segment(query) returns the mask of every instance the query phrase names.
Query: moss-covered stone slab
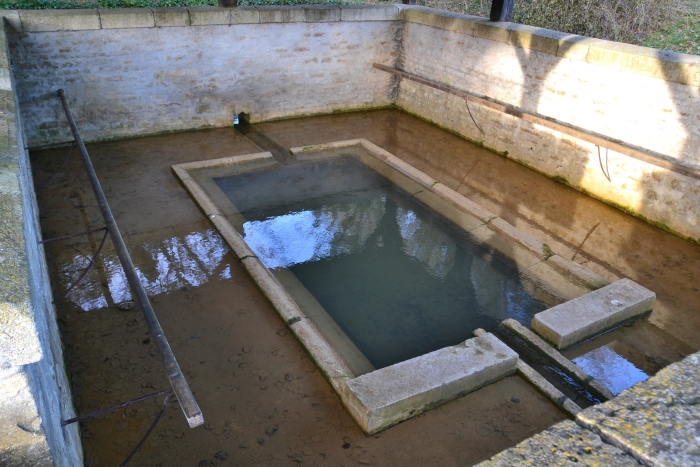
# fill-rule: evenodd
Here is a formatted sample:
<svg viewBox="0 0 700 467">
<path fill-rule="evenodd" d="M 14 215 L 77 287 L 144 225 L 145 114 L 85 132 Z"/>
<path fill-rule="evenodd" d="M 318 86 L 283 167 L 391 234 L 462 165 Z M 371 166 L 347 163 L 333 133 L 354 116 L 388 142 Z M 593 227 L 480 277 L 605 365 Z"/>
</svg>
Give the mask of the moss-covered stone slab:
<svg viewBox="0 0 700 467">
<path fill-rule="evenodd" d="M 700 465 L 700 354 L 694 354 L 662 370 L 655 376 L 624 391 L 616 398 L 604 404 L 592 407 L 578 414 L 577 420 L 579 424 L 596 432 L 607 442 L 622 449 L 647 465 L 687 466 Z"/>
<path fill-rule="evenodd" d="M 543 466 L 578 466 L 623 467 L 640 465 L 636 460 L 619 449 L 603 442 L 598 435 L 578 426 L 573 421 L 564 421 L 522 442 L 516 446 L 500 453 L 488 460 L 477 465 L 481 467 Z"/>
</svg>

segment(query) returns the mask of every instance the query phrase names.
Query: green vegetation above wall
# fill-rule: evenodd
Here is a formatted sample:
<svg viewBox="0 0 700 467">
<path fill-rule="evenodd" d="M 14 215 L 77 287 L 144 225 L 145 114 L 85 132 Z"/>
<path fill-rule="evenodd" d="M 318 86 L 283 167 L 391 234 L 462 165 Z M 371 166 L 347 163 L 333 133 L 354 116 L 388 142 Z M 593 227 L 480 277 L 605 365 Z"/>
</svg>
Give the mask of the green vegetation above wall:
<svg viewBox="0 0 700 467">
<path fill-rule="evenodd" d="M 587 36 L 685 53 L 700 54 L 700 0 L 518 0 L 515 5 L 514 22 Z M 419 4 L 431 7 L 473 15 L 489 17 L 491 0 L 418 0 Z"/>
</svg>

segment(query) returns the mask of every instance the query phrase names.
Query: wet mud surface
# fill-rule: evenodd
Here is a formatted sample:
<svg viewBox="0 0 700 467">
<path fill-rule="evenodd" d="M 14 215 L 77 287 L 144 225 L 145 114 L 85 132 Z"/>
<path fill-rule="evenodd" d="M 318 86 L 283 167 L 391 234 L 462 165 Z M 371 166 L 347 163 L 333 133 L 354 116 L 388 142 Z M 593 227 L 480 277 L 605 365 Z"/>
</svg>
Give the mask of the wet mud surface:
<svg viewBox="0 0 700 467">
<path fill-rule="evenodd" d="M 356 426 L 322 376 L 170 172 L 172 164 L 257 152 L 258 148 L 233 129 L 219 129 L 95 144 L 87 146 L 117 221 L 172 348 L 204 414 L 206 425 L 189 430 L 177 402 L 171 401 L 163 419 L 129 466 L 377 465 L 440 466 L 473 465 L 566 417 L 522 379 L 515 375 L 368 438 Z M 393 153 L 547 243 L 556 252 L 584 264 L 611 280 L 626 276 L 657 292 L 658 303 L 648 320 L 605 335 L 568 352 L 571 359 L 605 345 L 649 375 L 700 347 L 700 290 L 700 248 L 657 229 L 504 158 L 399 111 L 377 111 L 268 123 L 255 126 L 280 145 L 290 147 L 363 137 Z M 77 412 L 82 414 L 169 387 L 139 310 L 122 311 L 118 306 L 131 298 L 112 246 L 108 240 L 95 268 L 57 308 Z M 74 153 L 62 173 L 38 196 L 44 239 L 104 226 L 78 156 Z M 86 466 L 118 466 L 145 432 L 158 411 L 163 399 L 155 399 L 81 423 Z M 77 278 L 102 240 L 99 233 L 46 245 L 46 254 L 56 296 Z M 59 166 L 68 148 L 32 153 L 32 166 L 37 187 Z"/>
</svg>

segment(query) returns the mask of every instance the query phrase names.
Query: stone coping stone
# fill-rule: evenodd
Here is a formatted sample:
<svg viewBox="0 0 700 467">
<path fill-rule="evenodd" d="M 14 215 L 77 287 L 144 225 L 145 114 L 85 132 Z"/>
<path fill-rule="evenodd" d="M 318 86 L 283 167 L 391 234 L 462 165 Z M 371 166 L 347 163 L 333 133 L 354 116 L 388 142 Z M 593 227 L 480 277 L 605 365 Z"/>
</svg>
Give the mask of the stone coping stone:
<svg viewBox="0 0 700 467">
<path fill-rule="evenodd" d="M 188 10 L 186 8 L 172 7 L 157 7 L 152 9 L 154 15 L 155 27 L 184 27 L 190 25 L 190 19 Z"/>
<path fill-rule="evenodd" d="M 531 437 L 513 447 L 506 450 L 479 464 L 478 467 L 551 466 L 624 467 L 641 466 L 638 462 L 621 450 L 602 441 L 598 435 L 580 427 L 572 421 L 567 420 L 552 426 L 546 430 Z"/>
<path fill-rule="evenodd" d="M 645 47 L 597 39 L 514 23 L 491 22 L 482 17 L 459 14 L 425 7 L 399 4 L 378 5 L 341 5 L 253 6 L 230 8 L 208 7 L 168 8 L 136 8 L 112 14 L 105 10 L 86 9 L 82 10 L 5 10 L 0 15 L 8 19 L 12 32 L 40 32 L 119 28 L 153 27 L 154 18 L 156 26 L 194 26 L 294 22 L 383 21 L 397 20 L 420 24 L 503 43 L 516 47 L 589 63 L 686 85 L 700 87 L 700 68 L 697 56 L 653 49 Z M 106 22 L 101 22 L 101 14 L 109 16 Z"/>
<path fill-rule="evenodd" d="M 19 180 L 19 167 L 16 162 L 0 161 L 0 331 L 0 370 L 35 362 L 42 358 L 42 351 L 35 323 L 34 310 L 31 301 L 30 278 L 25 236 L 22 220 L 24 217 Z"/>
<path fill-rule="evenodd" d="M 115 9 L 98 9 L 99 18 L 101 23 L 101 29 L 108 29 L 135 28 L 146 28 L 155 27 L 154 11 L 150 10 L 150 14 L 146 12 L 142 12 L 127 8 L 117 8 Z"/>
<path fill-rule="evenodd" d="M 400 18 L 406 21 L 508 44 L 518 47 L 607 67 L 690 86 L 700 86 L 700 63 L 697 56 L 666 51 L 640 46 L 598 39 L 513 23 L 491 22 L 484 18 L 447 12 L 426 7 L 400 5 L 401 12 Z"/>
<path fill-rule="evenodd" d="M 494 336 L 489 333 L 470 339 L 460 345 L 444 348 L 361 376 L 347 381 L 347 389 L 349 398 L 361 414 L 363 429 L 368 433 L 373 433 L 397 423 L 435 405 L 475 390 L 497 380 L 514 373 L 517 365 L 518 355 Z"/>
<path fill-rule="evenodd" d="M 628 279 L 622 279 L 604 287 L 544 311 L 536 314 L 532 321 L 532 329 L 555 345 L 559 349 L 567 348 L 588 339 L 629 319 L 645 313 L 651 310 L 656 298 L 655 293 Z"/>
<path fill-rule="evenodd" d="M 659 371 L 655 376 L 624 391 L 614 399 L 603 404 L 588 408 L 577 415 L 576 423 L 600 435 L 604 441 L 621 449 L 634 457 L 644 465 L 663 466 L 700 466 L 700 353 L 696 353 Z"/>
</svg>

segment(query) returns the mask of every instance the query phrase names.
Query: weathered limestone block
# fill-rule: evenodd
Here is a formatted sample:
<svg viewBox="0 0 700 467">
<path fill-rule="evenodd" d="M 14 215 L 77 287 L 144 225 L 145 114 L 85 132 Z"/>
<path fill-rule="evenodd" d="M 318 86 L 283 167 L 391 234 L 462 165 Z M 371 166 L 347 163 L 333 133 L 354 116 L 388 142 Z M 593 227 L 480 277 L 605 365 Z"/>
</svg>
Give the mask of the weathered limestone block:
<svg viewBox="0 0 700 467">
<path fill-rule="evenodd" d="M 260 22 L 260 15 L 259 11 L 256 7 L 248 6 L 242 6 L 244 7 L 231 8 L 231 20 L 230 24 L 256 24 Z"/>
<path fill-rule="evenodd" d="M 544 311 L 536 314 L 532 321 L 532 328 L 560 349 L 567 348 L 602 332 L 638 315 L 651 311 L 656 297 L 655 293 L 628 279 L 623 279 L 604 287 Z"/>
<path fill-rule="evenodd" d="M 310 23 L 327 22 L 341 21 L 341 11 L 338 6 L 328 5 L 305 5 L 306 17 L 306 22 Z"/>
<path fill-rule="evenodd" d="M 399 15 L 399 9 L 393 5 L 387 4 L 383 5 L 341 5 L 341 21 L 393 21 L 398 19 Z"/>
<path fill-rule="evenodd" d="M 20 20 L 23 32 L 71 31 L 100 29 L 100 21 L 98 11 L 95 9 L 84 10 L 19 10 Z"/>
<path fill-rule="evenodd" d="M 17 163 L 0 161 L 0 330 L 0 369 L 32 363 L 37 361 L 43 356 L 34 322 L 34 312 L 30 299 L 29 269 L 24 240 L 22 205 L 18 177 L 18 167 Z"/>
<path fill-rule="evenodd" d="M 457 346 L 447 347 L 361 376 L 347 382 L 348 389 L 345 395 L 350 402 L 348 408 L 366 433 L 375 432 L 399 422 L 427 408 L 449 400 L 477 389 L 515 372 L 518 359 L 517 354 L 491 334 L 484 334 Z"/>
<path fill-rule="evenodd" d="M 259 11 L 260 19 L 260 23 L 281 23 L 306 22 L 306 13 L 305 9 L 299 6 L 285 5 L 265 5 L 256 7 Z"/>
<path fill-rule="evenodd" d="M 155 27 L 182 27 L 190 25 L 189 13 L 187 8 L 175 7 L 177 8 L 166 8 L 163 7 L 159 8 L 152 8 L 154 15 Z"/>
<path fill-rule="evenodd" d="M 641 466 L 636 460 L 622 451 L 605 443 L 595 434 L 578 426 L 573 422 L 568 420 L 557 424 L 542 432 L 520 443 L 514 447 L 506 450 L 479 464 L 478 467 L 548 466 L 624 467 Z"/>
<path fill-rule="evenodd" d="M 148 9 L 117 8 L 119 9 L 99 9 L 98 11 L 102 29 L 119 29 L 143 27 L 155 27 L 155 23 L 153 11 Z"/>
<path fill-rule="evenodd" d="M 696 353 L 662 370 L 655 376 L 624 391 L 616 398 L 603 404 L 586 409 L 578 414 L 577 423 L 599 434 L 603 440 L 629 453 L 645 465 L 684 466 L 700 465 L 700 354 Z"/>
<path fill-rule="evenodd" d="M 190 22 L 191 26 L 223 25 L 229 25 L 231 21 L 231 8 L 203 7 L 188 7 L 190 18 Z"/>
</svg>

